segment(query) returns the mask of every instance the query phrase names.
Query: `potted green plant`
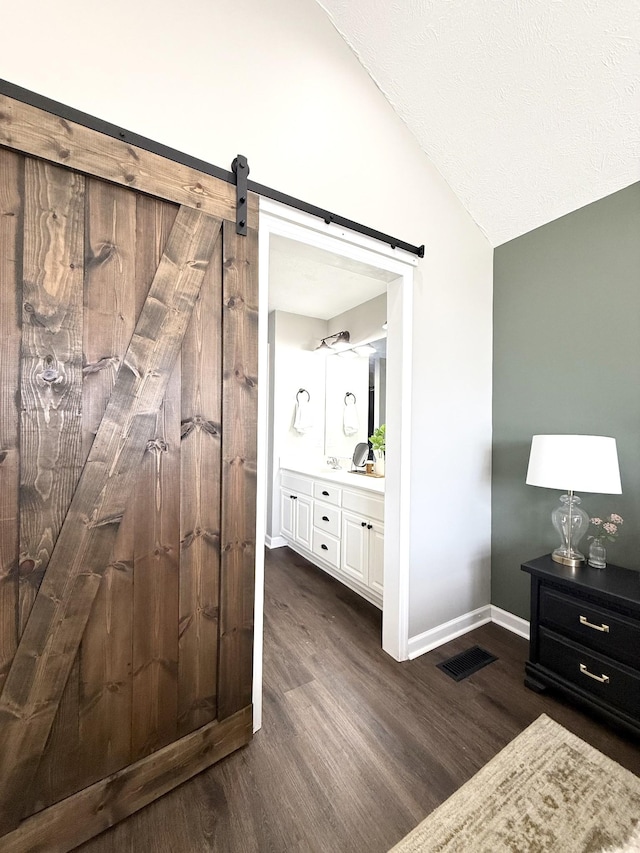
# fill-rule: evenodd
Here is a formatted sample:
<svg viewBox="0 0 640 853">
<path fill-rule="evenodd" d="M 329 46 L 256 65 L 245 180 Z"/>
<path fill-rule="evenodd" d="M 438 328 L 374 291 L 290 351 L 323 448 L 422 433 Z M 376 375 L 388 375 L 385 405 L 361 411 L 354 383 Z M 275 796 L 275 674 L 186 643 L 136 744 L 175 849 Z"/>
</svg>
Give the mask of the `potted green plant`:
<svg viewBox="0 0 640 853">
<path fill-rule="evenodd" d="M 369 438 L 374 453 L 375 461 L 375 472 L 380 475 L 384 475 L 386 440 L 386 424 L 379 425 Z"/>
</svg>

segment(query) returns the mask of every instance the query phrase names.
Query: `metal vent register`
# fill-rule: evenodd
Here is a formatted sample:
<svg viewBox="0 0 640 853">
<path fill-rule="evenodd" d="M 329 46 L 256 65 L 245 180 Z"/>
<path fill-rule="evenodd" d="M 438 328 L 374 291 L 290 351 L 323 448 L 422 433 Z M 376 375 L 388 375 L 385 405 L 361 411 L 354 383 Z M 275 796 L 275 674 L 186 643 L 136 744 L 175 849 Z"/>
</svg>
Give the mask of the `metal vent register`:
<svg viewBox="0 0 640 853">
<path fill-rule="evenodd" d="M 477 645 L 467 650 L 452 657 L 436 666 L 456 681 L 460 681 L 474 673 L 486 665 L 496 660 L 498 658 Z"/>
</svg>

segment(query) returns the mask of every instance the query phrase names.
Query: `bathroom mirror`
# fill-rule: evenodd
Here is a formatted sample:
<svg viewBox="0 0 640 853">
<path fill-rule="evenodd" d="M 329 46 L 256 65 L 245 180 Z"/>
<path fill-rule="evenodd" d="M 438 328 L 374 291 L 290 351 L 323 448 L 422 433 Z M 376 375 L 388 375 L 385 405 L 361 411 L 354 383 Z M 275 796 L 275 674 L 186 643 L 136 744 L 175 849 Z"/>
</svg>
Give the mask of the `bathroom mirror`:
<svg viewBox="0 0 640 853">
<path fill-rule="evenodd" d="M 369 355 L 350 357 L 331 355 L 326 358 L 325 399 L 325 455 L 351 459 L 356 444 L 367 441 L 369 436 L 377 426 L 386 422 L 385 402 L 386 398 L 386 338 L 368 342 L 376 351 Z"/>
</svg>

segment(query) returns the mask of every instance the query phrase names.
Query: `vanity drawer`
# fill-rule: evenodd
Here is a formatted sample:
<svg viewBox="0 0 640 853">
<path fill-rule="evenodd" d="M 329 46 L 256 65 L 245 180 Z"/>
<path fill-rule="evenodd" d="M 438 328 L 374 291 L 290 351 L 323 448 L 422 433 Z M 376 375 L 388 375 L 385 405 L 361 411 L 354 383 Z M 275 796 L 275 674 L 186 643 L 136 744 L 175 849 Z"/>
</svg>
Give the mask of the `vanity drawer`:
<svg viewBox="0 0 640 853">
<path fill-rule="evenodd" d="M 380 497 L 368 495 L 362 493 L 349 491 L 345 489 L 343 493 L 343 508 L 372 519 L 383 521 L 384 517 L 384 500 Z"/>
<path fill-rule="evenodd" d="M 291 473 L 286 471 L 281 471 L 281 486 L 282 488 L 291 490 L 297 493 L 309 496 L 313 496 L 313 481 L 310 479 L 303 476 Z"/>
<path fill-rule="evenodd" d="M 325 482 L 314 482 L 314 489 L 313 494 L 315 499 L 337 506 L 341 505 L 342 489 Z"/>
<path fill-rule="evenodd" d="M 640 715 L 640 675 L 627 667 L 543 628 L 539 630 L 539 663 L 579 688 L 584 693 L 607 703 L 637 719 Z"/>
<path fill-rule="evenodd" d="M 541 624 L 568 635 L 573 639 L 591 649 L 640 670 L 640 622 L 610 610 L 599 607 L 586 601 L 571 597 L 553 589 L 542 586 L 540 592 L 540 605 L 539 620 Z"/>
<path fill-rule="evenodd" d="M 332 506 L 315 501 L 314 507 L 313 523 L 315 528 L 335 536 L 339 536 L 341 528 L 341 514 L 340 510 Z"/>
<path fill-rule="evenodd" d="M 336 568 L 340 567 L 340 547 L 339 540 L 319 530 L 315 530 L 313 540 L 313 553 L 320 557 L 327 562 Z"/>
</svg>

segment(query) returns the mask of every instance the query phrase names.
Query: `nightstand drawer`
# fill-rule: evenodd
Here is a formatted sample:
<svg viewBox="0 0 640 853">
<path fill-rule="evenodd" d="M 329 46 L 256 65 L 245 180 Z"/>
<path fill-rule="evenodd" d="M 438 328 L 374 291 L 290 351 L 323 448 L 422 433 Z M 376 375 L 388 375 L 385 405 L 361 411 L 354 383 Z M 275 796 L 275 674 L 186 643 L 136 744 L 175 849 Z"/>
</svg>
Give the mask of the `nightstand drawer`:
<svg viewBox="0 0 640 853">
<path fill-rule="evenodd" d="M 591 649 L 640 670 L 640 622 L 543 586 L 540 592 L 540 608 L 539 617 L 540 623 L 568 635 L 573 639 Z"/>
<path fill-rule="evenodd" d="M 547 668 L 576 686 L 587 695 L 607 703 L 636 718 L 640 715 L 640 675 L 627 667 L 540 627 L 539 636 L 539 664 Z"/>
</svg>

